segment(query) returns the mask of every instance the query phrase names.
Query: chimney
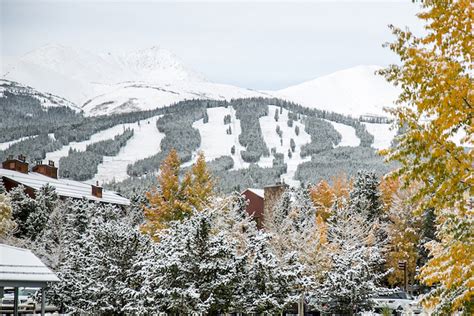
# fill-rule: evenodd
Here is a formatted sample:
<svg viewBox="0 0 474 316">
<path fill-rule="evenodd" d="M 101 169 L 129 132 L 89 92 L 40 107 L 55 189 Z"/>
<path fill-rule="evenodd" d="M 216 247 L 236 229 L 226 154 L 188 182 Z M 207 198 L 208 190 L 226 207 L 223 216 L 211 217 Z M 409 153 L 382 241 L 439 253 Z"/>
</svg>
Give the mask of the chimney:
<svg viewBox="0 0 474 316">
<path fill-rule="evenodd" d="M 92 195 L 98 198 L 102 198 L 102 187 L 99 186 L 99 182 L 97 180 L 96 185 L 91 185 L 92 189 Z"/>
<path fill-rule="evenodd" d="M 28 172 L 28 164 L 24 155 L 19 155 L 17 159 L 13 158 L 13 156 L 9 156 L 3 163 L 2 161 L 2 168 L 5 169 L 16 171 L 27 174 Z"/>
<path fill-rule="evenodd" d="M 56 167 L 55 166 L 54 161 L 50 160 L 49 159 L 48 164 L 43 164 L 41 160 L 38 160 L 32 170 L 34 172 L 36 172 L 51 178 L 57 179 L 57 172 L 58 168 Z"/>
<path fill-rule="evenodd" d="M 285 191 L 288 187 L 288 185 L 279 181 L 274 185 L 264 187 L 264 211 L 263 213 L 264 217 L 273 212 L 273 210 L 277 205 L 279 202 L 281 197 Z"/>
</svg>

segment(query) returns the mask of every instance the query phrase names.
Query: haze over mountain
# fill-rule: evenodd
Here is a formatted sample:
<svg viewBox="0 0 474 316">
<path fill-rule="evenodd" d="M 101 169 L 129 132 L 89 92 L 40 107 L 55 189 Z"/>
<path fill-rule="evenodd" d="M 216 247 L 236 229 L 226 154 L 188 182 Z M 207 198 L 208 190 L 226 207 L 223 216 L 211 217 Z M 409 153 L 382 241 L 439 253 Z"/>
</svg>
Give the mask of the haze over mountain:
<svg viewBox="0 0 474 316">
<path fill-rule="evenodd" d="M 60 45 L 46 45 L 9 62 L 3 71 L 2 77 L 33 87 L 40 91 L 57 95 L 71 101 L 84 110 L 87 115 L 97 115 L 145 110 L 166 106 L 187 99 L 207 99 L 228 100 L 237 98 L 274 96 L 286 99 L 308 107 L 332 111 L 357 117 L 364 114 L 387 115 L 382 109 L 392 105 L 400 91 L 375 74 L 379 66 L 357 66 L 277 91 L 257 91 L 225 84 L 215 83 L 206 80 L 204 76 L 187 66 L 174 54 L 158 46 L 125 54 L 99 54 Z"/>
</svg>

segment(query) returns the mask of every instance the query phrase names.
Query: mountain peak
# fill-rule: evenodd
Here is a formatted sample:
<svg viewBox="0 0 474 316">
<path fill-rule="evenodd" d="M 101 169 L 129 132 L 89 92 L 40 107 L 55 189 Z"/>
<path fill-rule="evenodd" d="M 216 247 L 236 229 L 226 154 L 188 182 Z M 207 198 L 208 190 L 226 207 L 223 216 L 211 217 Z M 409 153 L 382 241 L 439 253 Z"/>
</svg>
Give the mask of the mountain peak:
<svg viewBox="0 0 474 316">
<path fill-rule="evenodd" d="M 108 92 L 115 83 L 134 81 L 149 83 L 184 81 L 205 81 L 204 77 L 187 66 L 174 54 L 158 45 L 126 54 L 107 53 L 100 54 L 55 43 L 42 46 L 20 57 L 13 59 L 2 74 L 5 78 L 23 83 L 43 91 L 63 96 L 80 105 L 96 95 Z"/>
<path fill-rule="evenodd" d="M 275 95 L 296 102 L 308 107 L 337 112 L 357 117 L 364 114 L 387 115 L 383 108 L 392 106 L 400 93 L 399 89 L 390 84 L 382 77 L 375 72 L 383 67 L 375 65 L 359 65 L 357 66 L 342 70 L 277 91 Z"/>
</svg>

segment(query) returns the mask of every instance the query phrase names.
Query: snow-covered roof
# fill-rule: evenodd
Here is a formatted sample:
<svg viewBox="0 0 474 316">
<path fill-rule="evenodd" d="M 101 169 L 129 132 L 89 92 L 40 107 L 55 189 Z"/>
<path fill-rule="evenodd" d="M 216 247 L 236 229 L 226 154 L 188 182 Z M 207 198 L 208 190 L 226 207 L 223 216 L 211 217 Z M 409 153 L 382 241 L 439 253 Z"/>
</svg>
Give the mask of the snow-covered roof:
<svg viewBox="0 0 474 316">
<path fill-rule="evenodd" d="M 264 198 L 264 190 L 262 189 L 251 188 L 247 188 L 244 192 L 248 190 L 249 191 L 255 194 L 260 197 Z"/>
<path fill-rule="evenodd" d="M 56 189 L 56 192 L 59 196 L 75 198 L 85 198 L 89 200 L 122 205 L 129 205 L 130 201 L 126 198 L 123 197 L 112 191 L 102 189 L 102 198 L 99 198 L 93 195 L 91 185 L 86 183 L 67 179 L 54 179 L 35 172 L 23 173 L 16 171 L 0 168 L 0 177 L 5 177 L 30 188 L 38 190 L 47 183 Z"/>
<path fill-rule="evenodd" d="M 6 285 L 23 284 L 26 282 L 36 283 L 47 282 L 56 282 L 60 280 L 45 264 L 28 249 L 19 248 L 2 244 L 0 244 L 0 285 Z"/>
</svg>

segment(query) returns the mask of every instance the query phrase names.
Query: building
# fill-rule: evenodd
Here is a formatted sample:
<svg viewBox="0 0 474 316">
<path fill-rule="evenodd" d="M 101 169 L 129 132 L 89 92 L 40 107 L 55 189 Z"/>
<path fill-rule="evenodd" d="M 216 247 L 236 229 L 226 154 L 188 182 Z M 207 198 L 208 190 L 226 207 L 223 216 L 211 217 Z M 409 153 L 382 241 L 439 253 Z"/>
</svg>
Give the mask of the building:
<svg viewBox="0 0 474 316">
<path fill-rule="evenodd" d="M 241 194 L 248 202 L 246 209 L 247 213 L 252 216 L 255 220 L 259 229 L 261 229 L 263 225 L 264 200 L 264 189 L 259 189 L 249 188 L 244 190 Z"/>
<path fill-rule="evenodd" d="M 29 250 L 10 246 L 4 244 L 0 244 L 0 285 L 1 313 L 11 313 L 18 316 L 20 309 L 24 314 L 26 310 L 29 313 L 35 313 L 38 307 L 43 316 L 46 310 L 51 310 L 46 305 L 46 295 L 41 295 L 41 306 L 27 305 L 23 302 L 19 300 L 19 288 L 27 287 L 30 288 L 39 288 L 44 292 L 49 283 L 59 281 L 59 279 L 44 263 Z M 14 288 L 14 294 L 12 298 L 8 299 L 9 303 L 4 304 L 6 300 L 3 296 L 3 288 L 8 287 Z"/>
<path fill-rule="evenodd" d="M 245 197 L 248 202 L 246 210 L 248 214 L 253 216 L 256 221 L 257 225 L 259 229 L 263 228 L 264 224 L 264 220 L 265 214 L 270 214 L 278 203 L 282 195 L 288 187 L 288 185 L 281 183 L 274 184 L 276 185 L 267 186 L 262 189 L 249 188 L 243 191 L 241 195 Z"/>
<path fill-rule="evenodd" d="M 25 161 L 25 157 L 20 155 L 17 159 L 10 157 L 2 163 L 2 168 L 0 168 L 0 176 L 7 191 L 9 191 L 18 186 L 23 185 L 27 194 L 34 198 L 38 190 L 45 185 L 48 184 L 55 188 L 55 190 L 59 197 L 63 199 L 68 198 L 85 199 L 96 202 L 107 203 L 123 206 L 129 205 L 130 201 L 126 198 L 119 195 L 118 193 L 104 189 L 97 184 L 93 185 L 77 181 L 66 179 L 58 179 L 57 172 L 57 168 L 51 160 L 48 164 L 44 164 L 39 160 L 30 172 L 28 163 Z"/>
</svg>

